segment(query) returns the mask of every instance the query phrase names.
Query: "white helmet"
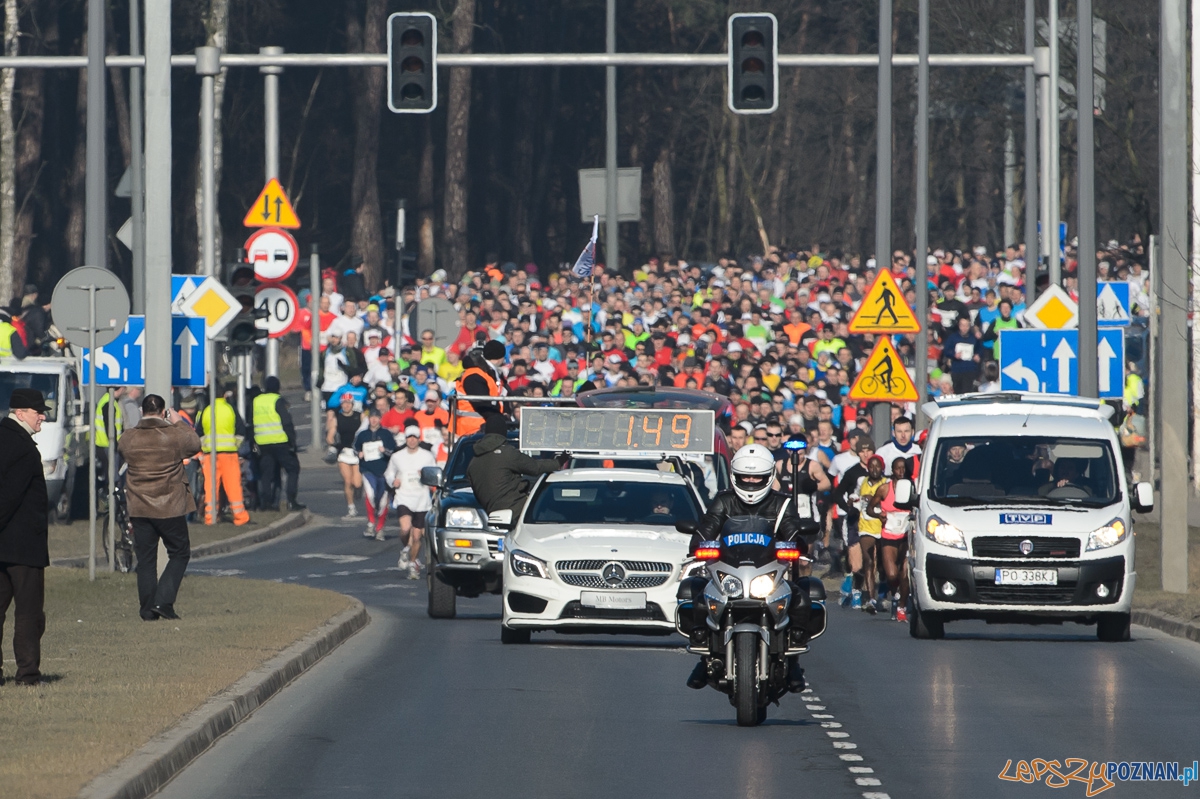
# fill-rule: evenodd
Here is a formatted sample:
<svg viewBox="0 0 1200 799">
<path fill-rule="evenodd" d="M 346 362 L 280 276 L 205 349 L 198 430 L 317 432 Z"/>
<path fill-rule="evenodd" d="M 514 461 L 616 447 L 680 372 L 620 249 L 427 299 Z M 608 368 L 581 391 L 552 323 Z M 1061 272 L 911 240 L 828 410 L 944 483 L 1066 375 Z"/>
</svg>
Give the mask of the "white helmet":
<svg viewBox="0 0 1200 799">
<path fill-rule="evenodd" d="M 743 447 L 736 452 L 731 462 L 734 491 L 743 502 L 752 505 L 762 502 L 771 491 L 775 464 L 774 458 L 767 448 L 758 444 L 751 444 Z"/>
</svg>

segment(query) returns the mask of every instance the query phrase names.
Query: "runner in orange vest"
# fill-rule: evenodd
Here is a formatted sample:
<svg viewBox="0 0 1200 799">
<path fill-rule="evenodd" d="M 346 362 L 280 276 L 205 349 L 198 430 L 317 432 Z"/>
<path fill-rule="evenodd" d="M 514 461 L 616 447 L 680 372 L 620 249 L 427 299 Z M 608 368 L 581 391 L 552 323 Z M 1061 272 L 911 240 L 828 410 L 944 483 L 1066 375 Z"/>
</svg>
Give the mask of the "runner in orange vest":
<svg viewBox="0 0 1200 799">
<path fill-rule="evenodd" d="M 500 341 L 491 340 L 484 345 L 482 353 L 475 349 L 467 354 L 465 361 L 468 365 L 456 383 L 457 393 L 461 396 L 502 396 L 503 386 L 498 378 L 499 370 L 505 359 L 505 347 Z M 487 417 L 503 413 L 503 407 L 500 403 L 474 402 L 459 399 L 457 403 L 453 432 L 456 438 L 472 434 L 481 430 Z"/>
</svg>

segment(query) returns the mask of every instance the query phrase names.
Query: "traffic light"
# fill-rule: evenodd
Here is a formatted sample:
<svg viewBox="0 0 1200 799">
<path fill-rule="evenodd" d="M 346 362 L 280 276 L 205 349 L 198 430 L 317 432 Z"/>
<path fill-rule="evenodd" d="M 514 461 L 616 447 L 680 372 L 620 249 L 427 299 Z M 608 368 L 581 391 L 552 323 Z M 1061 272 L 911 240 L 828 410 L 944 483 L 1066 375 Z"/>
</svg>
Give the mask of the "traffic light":
<svg viewBox="0 0 1200 799">
<path fill-rule="evenodd" d="M 738 13 L 730 16 L 728 22 L 728 106 L 734 112 L 740 114 L 762 114 L 775 112 L 778 104 L 778 51 L 777 20 L 772 13 Z"/>
<path fill-rule="evenodd" d="M 242 309 L 227 328 L 228 343 L 231 348 L 249 348 L 268 337 L 268 331 L 264 325 L 259 326 L 259 320 L 266 319 L 269 313 L 266 309 L 255 308 L 255 298 L 258 287 L 258 282 L 252 267 L 243 263 L 231 264 L 227 287 L 232 295 L 240 302 Z"/>
<path fill-rule="evenodd" d="M 392 13 L 388 19 L 388 107 L 394 113 L 431 113 L 437 106 L 436 39 L 436 18 L 429 12 Z"/>
</svg>

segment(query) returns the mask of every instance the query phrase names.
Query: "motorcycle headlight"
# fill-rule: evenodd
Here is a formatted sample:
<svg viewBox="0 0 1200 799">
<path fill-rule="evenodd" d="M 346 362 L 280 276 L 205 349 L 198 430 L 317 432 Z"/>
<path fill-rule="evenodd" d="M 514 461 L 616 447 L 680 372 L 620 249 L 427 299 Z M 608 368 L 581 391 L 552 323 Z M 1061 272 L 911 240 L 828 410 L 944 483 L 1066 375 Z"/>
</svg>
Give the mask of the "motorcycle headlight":
<svg viewBox="0 0 1200 799">
<path fill-rule="evenodd" d="M 685 562 L 681 570 L 679 578 L 680 581 L 693 577 L 705 577 L 708 575 L 707 564 L 701 561 L 694 561 L 690 562 Z"/>
<path fill-rule="evenodd" d="M 928 519 L 925 529 L 925 534 L 927 538 L 942 545 L 963 550 L 967 549 L 965 538 L 962 531 L 956 527 L 945 522 L 934 515 Z"/>
<path fill-rule="evenodd" d="M 776 585 L 775 576 L 772 574 L 763 574 L 757 576 L 751 580 L 749 587 L 750 596 L 757 599 L 765 599 L 773 593 Z"/>
<path fill-rule="evenodd" d="M 1090 533 L 1086 547 L 1086 551 L 1092 551 L 1112 547 L 1124 540 L 1127 534 L 1127 527 L 1121 519 L 1115 519 L 1108 524 Z"/>
<path fill-rule="evenodd" d="M 741 580 L 735 576 L 731 575 L 723 576 L 721 583 L 721 589 L 724 594 L 730 597 L 741 597 L 743 593 L 743 585 Z"/>
<path fill-rule="evenodd" d="M 520 550 L 512 550 L 510 557 L 510 565 L 513 572 L 520 576 L 543 578 L 547 578 L 546 562 Z"/>
<path fill-rule="evenodd" d="M 445 515 L 445 526 L 455 528 L 483 529 L 484 525 L 481 517 L 477 510 L 473 508 L 464 507 L 448 508 Z"/>
</svg>

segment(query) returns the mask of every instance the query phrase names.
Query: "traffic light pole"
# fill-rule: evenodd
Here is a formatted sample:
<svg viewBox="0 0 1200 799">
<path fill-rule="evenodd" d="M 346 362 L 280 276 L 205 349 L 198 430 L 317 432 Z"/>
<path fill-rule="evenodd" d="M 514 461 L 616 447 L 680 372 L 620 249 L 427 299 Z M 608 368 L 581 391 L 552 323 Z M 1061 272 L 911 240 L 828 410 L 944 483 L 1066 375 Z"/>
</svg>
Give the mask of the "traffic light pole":
<svg viewBox="0 0 1200 799">
<path fill-rule="evenodd" d="M 279 177 L 279 75 L 283 72 L 282 67 L 272 65 L 259 68 L 264 77 L 264 131 L 265 153 L 265 175 L 266 181 Z M 265 345 L 265 355 L 264 376 L 277 376 L 279 372 L 279 360 L 280 346 L 278 338 L 269 338 Z M 247 382 L 252 371 L 253 358 L 252 351 L 244 357 L 243 367 Z M 278 55 L 284 52 L 281 46 L 260 47 L 260 53 L 268 55 Z"/>
<path fill-rule="evenodd" d="M 607 65 L 606 71 L 605 93 L 606 105 L 605 185 L 606 189 L 605 214 L 605 262 L 611 272 L 619 269 L 619 226 L 618 211 L 617 106 L 616 65 Z M 606 54 L 615 54 L 616 45 L 615 22 L 616 18 L 615 0 L 607 0 L 606 13 Z"/>
<path fill-rule="evenodd" d="M 879 0 L 877 123 L 875 252 L 877 271 L 889 269 L 891 262 L 892 182 L 892 105 L 893 101 L 892 82 L 892 0 Z M 877 446 L 882 446 L 890 433 L 892 403 L 878 402 L 872 405 L 872 430 Z M 921 326 L 926 323 L 922 317 Z"/>
</svg>

